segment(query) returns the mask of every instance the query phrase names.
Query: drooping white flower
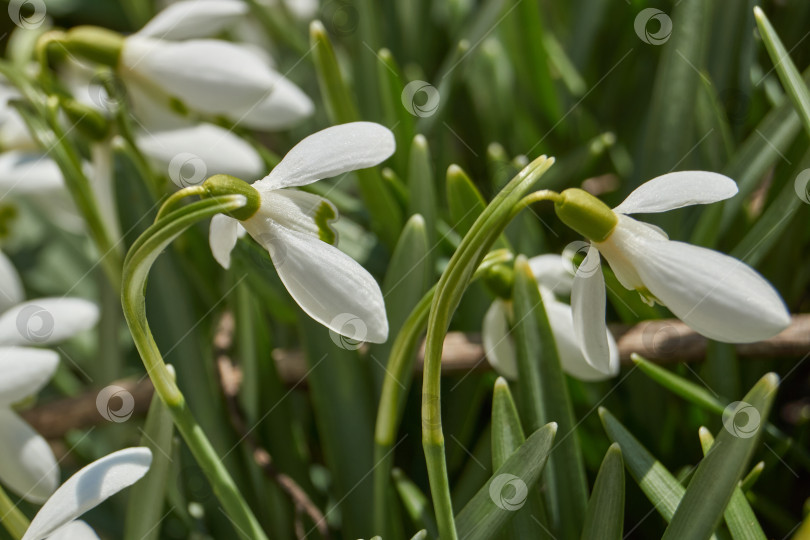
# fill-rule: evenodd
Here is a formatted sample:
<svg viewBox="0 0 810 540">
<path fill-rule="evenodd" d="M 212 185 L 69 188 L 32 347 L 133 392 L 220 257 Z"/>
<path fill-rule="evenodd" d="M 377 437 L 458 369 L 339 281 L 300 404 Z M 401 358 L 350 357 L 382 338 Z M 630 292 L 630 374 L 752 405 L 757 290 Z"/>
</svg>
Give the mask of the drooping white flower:
<svg viewBox="0 0 810 540">
<path fill-rule="evenodd" d="M 249 7 L 247 3 L 241 0 L 184 0 L 169 5 L 158 13 L 135 34 L 142 36 L 168 40 L 180 40 L 213 36 L 228 28 L 247 15 L 249 11 Z"/>
<path fill-rule="evenodd" d="M 261 57 L 244 47 L 223 40 L 199 39 L 177 42 L 132 35 L 125 39 L 120 55 L 118 70 L 123 79 L 140 85 L 147 89 L 154 88 L 178 99 L 191 109 L 204 114 L 222 116 L 245 127 L 270 130 L 286 128 L 311 115 L 314 109 L 312 102 L 298 87 L 266 64 Z"/>
<path fill-rule="evenodd" d="M 532 258 L 528 262 L 537 281 L 551 329 L 554 335 L 561 365 L 564 371 L 575 378 L 585 381 L 595 381 L 602 380 L 615 376 L 619 370 L 619 356 L 615 341 L 609 330 L 605 330 L 610 353 L 608 369 L 604 371 L 586 361 L 574 331 L 572 307 L 556 297 L 570 293 L 573 280 L 567 261 L 558 255 L 547 254 Z M 518 378 L 518 373 L 514 341 L 510 333 L 511 303 L 497 298 L 492 304 L 485 315 L 482 327 L 482 340 L 488 361 L 499 375 L 512 380 Z"/>
<path fill-rule="evenodd" d="M 152 131 L 145 131 L 137 137 L 138 146 L 143 153 L 169 172 L 170 178 L 177 184 L 193 184 L 202 182 L 206 177 L 216 174 L 228 174 L 242 178 L 259 176 L 264 168 L 264 163 L 260 155 L 250 144 L 230 131 L 215 125 L 206 123 Z M 182 171 L 183 166 L 190 167 L 189 171 Z"/>
<path fill-rule="evenodd" d="M 387 339 L 388 327 L 382 294 L 376 281 L 361 265 L 335 247 L 336 235 L 329 225 L 338 217 L 337 209 L 328 201 L 320 196 L 288 188 L 306 185 L 321 179 L 376 165 L 391 156 L 395 148 L 394 135 L 385 127 L 370 122 L 356 122 L 331 127 L 309 136 L 296 145 L 266 177 L 251 184 L 261 198 L 259 209 L 249 218 L 241 222 L 241 226 L 260 244 L 268 250 L 281 279 L 293 298 L 309 316 L 341 335 L 361 341 L 382 342 Z M 236 243 L 240 230 L 240 221 L 219 214 L 211 220 L 210 243 L 214 257 L 226 269 L 230 264 L 230 253 Z M 345 324 L 346 313 L 360 320 L 363 324 Z"/>
<path fill-rule="evenodd" d="M 148 472 L 152 459 L 152 452 L 147 447 L 133 447 L 114 452 L 89 464 L 77 472 L 66 481 L 50 496 L 31 522 L 22 540 L 41 540 L 46 539 L 82 540 L 99 539 L 94 531 L 84 522 L 76 521 L 78 517 L 120 491 L 136 482 Z"/>
<path fill-rule="evenodd" d="M 600 253 L 605 256 L 620 283 L 626 288 L 637 290 L 647 302 L 658 301 L 697 332 L 711 339 L 732 343 L 749 343 L 773 337 L 790 324 L 790 315 L 778 292 L 757 272 L 741 261 L 709 249 L 671 240 L 658 228 L 635 220 L 626 215 L 632 213 L 656 213 L 696 204 L 706 204 L 726 199 L 738 193 L 736 183 L 723 175 L 701 171 L 686 171 L 667 174 L 644 183 L 613 210 L 581 190 L 565 190 L 555 205 L 558 216 L 567 224 L 592 240 L 587 255 L 575 276 L 572 293 L 575 332 L 588 362 L 595 366 L 606 366 L 609 355 L 604 335 L 605 286 L 600 267 Z"/>
<path fill-rule="evenodd" d="M 15 493 L 32 502 L 41 502 L 51 495 L 58 484 L 59 469 L 48 443 L 14 412 L 12 405 L 38 392 L 50 379 L 57 367 L 59 358 L 55 352 L 32 347 L 58 342 L 95 325 L 98 318 L 98 308 L 86 300 L 71 298 L 44 298 L 22 303 L 22 289 L 18 275 L 6 257 L 0 252 L 0 294 L 3 300 L 0 304 L 6 308 L 0 316 L 0 457 L 0 481 Z"/>
</svg>

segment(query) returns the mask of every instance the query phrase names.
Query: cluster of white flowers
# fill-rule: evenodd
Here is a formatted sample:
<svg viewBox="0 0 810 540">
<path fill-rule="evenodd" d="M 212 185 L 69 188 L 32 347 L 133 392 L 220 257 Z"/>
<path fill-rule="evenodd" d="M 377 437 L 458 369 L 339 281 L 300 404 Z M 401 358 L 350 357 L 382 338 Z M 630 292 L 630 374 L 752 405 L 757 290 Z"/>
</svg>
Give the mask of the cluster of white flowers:
<svg viewBox="0 0 810 540">
<path fill-rule="evenodd" d="M 564 371 L 580 380 L 595 381 L 615 376 L 619 370 L 618 348 L 605 322 L 606 294 L 599 254 L 605 257 L 622 286 L 639 292 L 646 302 L 658 302 L 705 337 L 740 344 L 770 338 L 790 324 L 790 316 L 778 292 L 761 276 L 743 262 L 711 250 L 668 239 L 663 230 L 631 218 L 627 214 L 662 212 L 695 204 L 709 204 L 737 194 L 735 181 L 718 174 L 694 171 L 666 174 L 643 184 L 612 210 L 580 189 L 565 190 L 554 201 L 560 219 L 590 240 L 587 256 L 573 273 L 569 261 L 552 254 L 530 259 Z M 266 170 L 260 153 L 232 129 L 279 130 L 293 127 L 314 114 L 314 104 L 302 90 L 273 67 L 273 60 L 253 46 L 210 37 L 247 20 L 247 3 L 229 0 L 201 0 L 171 5 L 129 37 L 99 28 L 77 27 L 66 32 L 61 42 L 71 55 L 61 75 L 77 101 L 94 108 L 111 121 L 104 90 L 92 75 L 96 66 L 107 66 L 124 85 L 128 106 L 135 118 L 137 147 L 165 171 L 177 156 L 189 153 L 203 162 L 206 177 L 220 174 L 255 179 Z M 326 128 L 301 140 L 267 175 L 253 183 L 255 211 L 244 219 L 220 214 L 211 219 L 209 241 L 213 256 L 223 268 L 230 268 L 232 251 L 245 232 L 266 250 L 291 298 L 313 319 L 348 338 L 379 343 L 389 339 L 384 298 L 373 275 L 340 249 L 332 224 L 338 217 L 337 207 L 323 197 L 294 188 L 383 163 L 396 151 L 391 130 L 371 122 L 355 122 Z M 24 302 L 21 281 L 10 261 L 0 252 L 0 468 L 0 482 L 27 501 L 45 503 L 23 539 L 97 537 L 77 516 L 137 480 L 148 471 L 152 455 L 146 448 L 123 449 L 85 467 L 59 487 L 59 467 L 47 442 L 19 417 L 12 407 L 41 390 L 58 368 L 59 354 L 41 346 L 61 341 L 95 325 L 99 310 L 89 301 L 72 298 L 46 298 Z M 33 141 L 23 121 L 9 104 L 18 94 L 0 84 L 0 195 L 36 196 L 50 203 L 67 199 L 59 166 Z M 519 376 L 510 329 L 513 319 L 510 300 L 494 301 L 483 321 L 483 340 L 489 361 L 500 374 L 512 379 Z M 119 238 L 112 183 L 111 138 L 91 142 L 91 162 L 84 165 L 107 226 Z M 338 323 L 342 314 L 351 313 L 364 325 L 347 326 Z"/>
</svg>

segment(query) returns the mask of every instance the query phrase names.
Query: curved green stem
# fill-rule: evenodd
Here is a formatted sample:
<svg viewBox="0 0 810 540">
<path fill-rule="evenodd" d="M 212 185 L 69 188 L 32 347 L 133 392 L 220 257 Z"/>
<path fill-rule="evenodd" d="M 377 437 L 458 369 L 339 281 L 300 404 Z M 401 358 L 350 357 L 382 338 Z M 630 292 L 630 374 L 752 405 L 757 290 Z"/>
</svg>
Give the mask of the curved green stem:
<svg viewBox="0 0 810 540">
<path fill-rule="evenodd" d="M 436 290 L 435 286 L 424 294 L 407 318 L 393 343 L 383 380 L 375 429 L 374 489 L 375 511 L 374 519 L 375 531 L 385 532 L 388 512 L 385 502 L 387 492 L 390 486 L 390 477 L 393 466 L 393 448 L 403 413 L 405 395 L 410 387 L 416 356 L 416 351 L 427 323 L 430 307 Z M 480 278 L 498 264 L 507 263 L 512 259 L 512 253 L 505 249 L 490 252 L 474 275 L 473 280 Z"/>
<path fill-rule="evenodd" d="M 0 485 L 0 521 L 11 537 L 16 540 L 20 540 L 28 528 L 30 523 L 27 518 L 13 502 Z"/>
<path fill-rule="evenodd" d="M 474 273 L 484 256 L 514 215 L 513 209 L 536 181 L 554 162 L 553 158 L 542 156 L 531 163 L 520 172 L 505 186 L 485 209 L 474 223 L 451 258 L 437 285 L 428 320 L 424 361 L 422 403 L 422 439 L 431 490 L 440 538 L 444 540 L 456 540 L 457 534 L 453 516 L 449 482 L 447 474 L 444 440 L 441 421 L 441 358 L 444 340 L 451 319 Z"/>
<path fill-rule="evenodd" d="M 211 485 L 215 494 L 237 529 L 252 539 L 266 540 L 266 536 L 250 508 L 205 434 L 192 415 L 180 390 L 165 363 L 149 328 L 145 308 L 145 290 L 147 277 L 152 265 L 162 251 L 178 236 L 194 223 L 220 213 L 236 211 L 245 205 L 245 198 L 240 195 L 227 195 L 202 200 L 165 214 L 144 232 L 133 244 L 124 262 L 122 297 L 122 305 L 125 317 L 134 341 L 157 393 L 169 410 L 174 422 Z"/>
</svg>

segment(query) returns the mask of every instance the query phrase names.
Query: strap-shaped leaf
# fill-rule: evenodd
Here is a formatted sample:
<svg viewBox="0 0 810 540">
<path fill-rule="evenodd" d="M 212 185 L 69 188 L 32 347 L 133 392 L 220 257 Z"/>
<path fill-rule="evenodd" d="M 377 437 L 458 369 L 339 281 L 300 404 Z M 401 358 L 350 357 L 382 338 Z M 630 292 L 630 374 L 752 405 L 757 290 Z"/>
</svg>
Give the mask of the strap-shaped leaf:
<svg viewBox="0 0 810 540">
<path fill-rule="evenodd" d="M 609 447 L 598 473 L 587 509 L 581 538 L 584 540 L 589 539 L 609 540 L 622 538 L 625 493 L 624 474 L 624 467 L 621 448 L 616 442 Z"/>
<path fill-rule="evenodd" d="M 733 539 L 736 540 L 765 540 L 766 537 L 762 529 L 741 488 L 735 486 L 733 494 L 724 513 L 725 520 Z M 699 436 L 704 456 L 707 454 L 714 443 L 714 438 L 709 430 L 702 426 L 699 431 Z"/>
<path fill-rule="evenodd" d="M 538 480 L 548 457 L 557 429 L 556 423 L 550 423 L 533 433 L 492 476 L 455 518 L 459 538 L 467 540 L 488 539 L 495 537 L 516 514 L 515 510 L 519 510 L 525 503 L 529 492 Z"/>
<path fill-rule="evenodd" d="M 664 540 L 709 538 L 717 526 L 753 452 L 773 401 L 778 384 L 778 376 L 770 372 L 762 377 L 740 402 L 732 404 L 724 415 L 724 427 L 711 449 L 700 463 L 663 537 Z"/>
</svg>

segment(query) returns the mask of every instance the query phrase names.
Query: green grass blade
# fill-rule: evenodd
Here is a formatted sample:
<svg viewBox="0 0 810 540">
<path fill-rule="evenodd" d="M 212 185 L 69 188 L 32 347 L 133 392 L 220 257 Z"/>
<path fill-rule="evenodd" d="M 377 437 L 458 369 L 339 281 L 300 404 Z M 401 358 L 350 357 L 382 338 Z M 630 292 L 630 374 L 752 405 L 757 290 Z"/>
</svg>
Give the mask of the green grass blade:
<svg viewBox="0 0 810 540">
<path fill-rule="evenodd" d="M 810 136 L 810 91 L 792 60 L 789 54 L 764 12 L 757 5 L 754 9 L 754 15 L 760 34 L 777 73 L 799 116 L 807 132 Z"/>
<path fill-rule="evenodd" d="M 152 463 L 148 472 L 142 480 L 133 485 L 130 491 L 125 524 L 124 540 L 151 540 L 159 538 L 166 497 L 166 482 L 172 462 L 174 426 L 171 413 L 156 393 L 151 401 L 140 444 L 149 448 L 152 452 Z"/>
<path fill-rule="evenodd" d="M 555 342 L 537 284 L 525 257 L 520 256 L 516 259 L 513 296 L 515 325 L 514 330 L 519 377 L 518 383 L 521 393 L 521 416 L 528 429 L 537 429 L 538 425 L 551 421 L 559 423 L 558 440 L 546 471 L 548 483 L 548 505 L 551 522 L 554 528 L 568 538 L 576 537 L 580 533 L 587 503 L 587 484 L 581 451 L 575 429 L 575 419 L 565 377 L 562 370 Z"/>
<path fill-rule="evenodd" d="M 617 443 L 613 443 L 609 448 L 599 470 L 588 505 L 581 539 L 608 540 L 622 538 L 625 494 L 624 479 L 624 467 L 621 448 Z"/>
<path fill-rule="evenodd" d="M 497 535 L 516 514 L 515 510 L 522 507 L 529 492 L 538 480 L 551 450 L 557 429 L 556 424 L 552 423 L 541 428 L 531 435 L 493 475 L 490 479 L 455 518 L 459 538 L 467 540 L 488 539 Z"/>
<path fill-rule="evenodd" d="M 426 530 L 434 538 L 438 537 L 438 529 L 435 520 L 433 516 L 431 503 L 418 486 L 405 476 L 401 469 L 395 468 L 392 471 L 392 476 L 396 490 L 407 512 L 411 519 L 417 526 Z"/>
<path fill-rule="evenodd" d="M 721 432 L 712 448 L 700 463 L 663 537 L 664 540 L 688 538 L 693 539 L 709 538 L 717 526 L 753 452 L 771 407 L 778 384 L 778 377 L 772 372 L 760 379 L 724 420 L 725 429 Z M 737 422 L 739 417 L 745 418 L 745 423 L 742 427 Z"/>
<path fill-rule="evenodd" d="M 604 408 L 599 408 L 599 414 L 604 428 L 610 438 L 621 447 L 625 465 L 633 478 L 661 516 L 668 521 L 672 518 L 680 502 L 685 490 L 675 477 L 651 454 L 641 444 L 617 419 Z"/>
<path fill-rule="evenodd" d="M 498 470 L 526 439 L 520 421 L 515 403 L 506 380 L 500 377 L 495 382 L 492 401 L 492 426 L 491 437 L 493 470 Z M 543 501 L 538 490 L 531 490 L 526 501 L 526 509 L 519 510 L 517 515 L 505 528 L 502 538 L 553 538 L 548 532 L 548 522 Z"/>
<path fill-rule="evenodd" d="M 724 513 L 725 521 L 734 540 L 766 540 L 766 537 L 756 517 L 747 500 L 741 487 L 735 487 L 733 494 Z M 714 443 L 714 438 L 709 430 L 702 426 L 699 431 L 699 436 L 704 456 L 707 454 Z"/>
</svg>

